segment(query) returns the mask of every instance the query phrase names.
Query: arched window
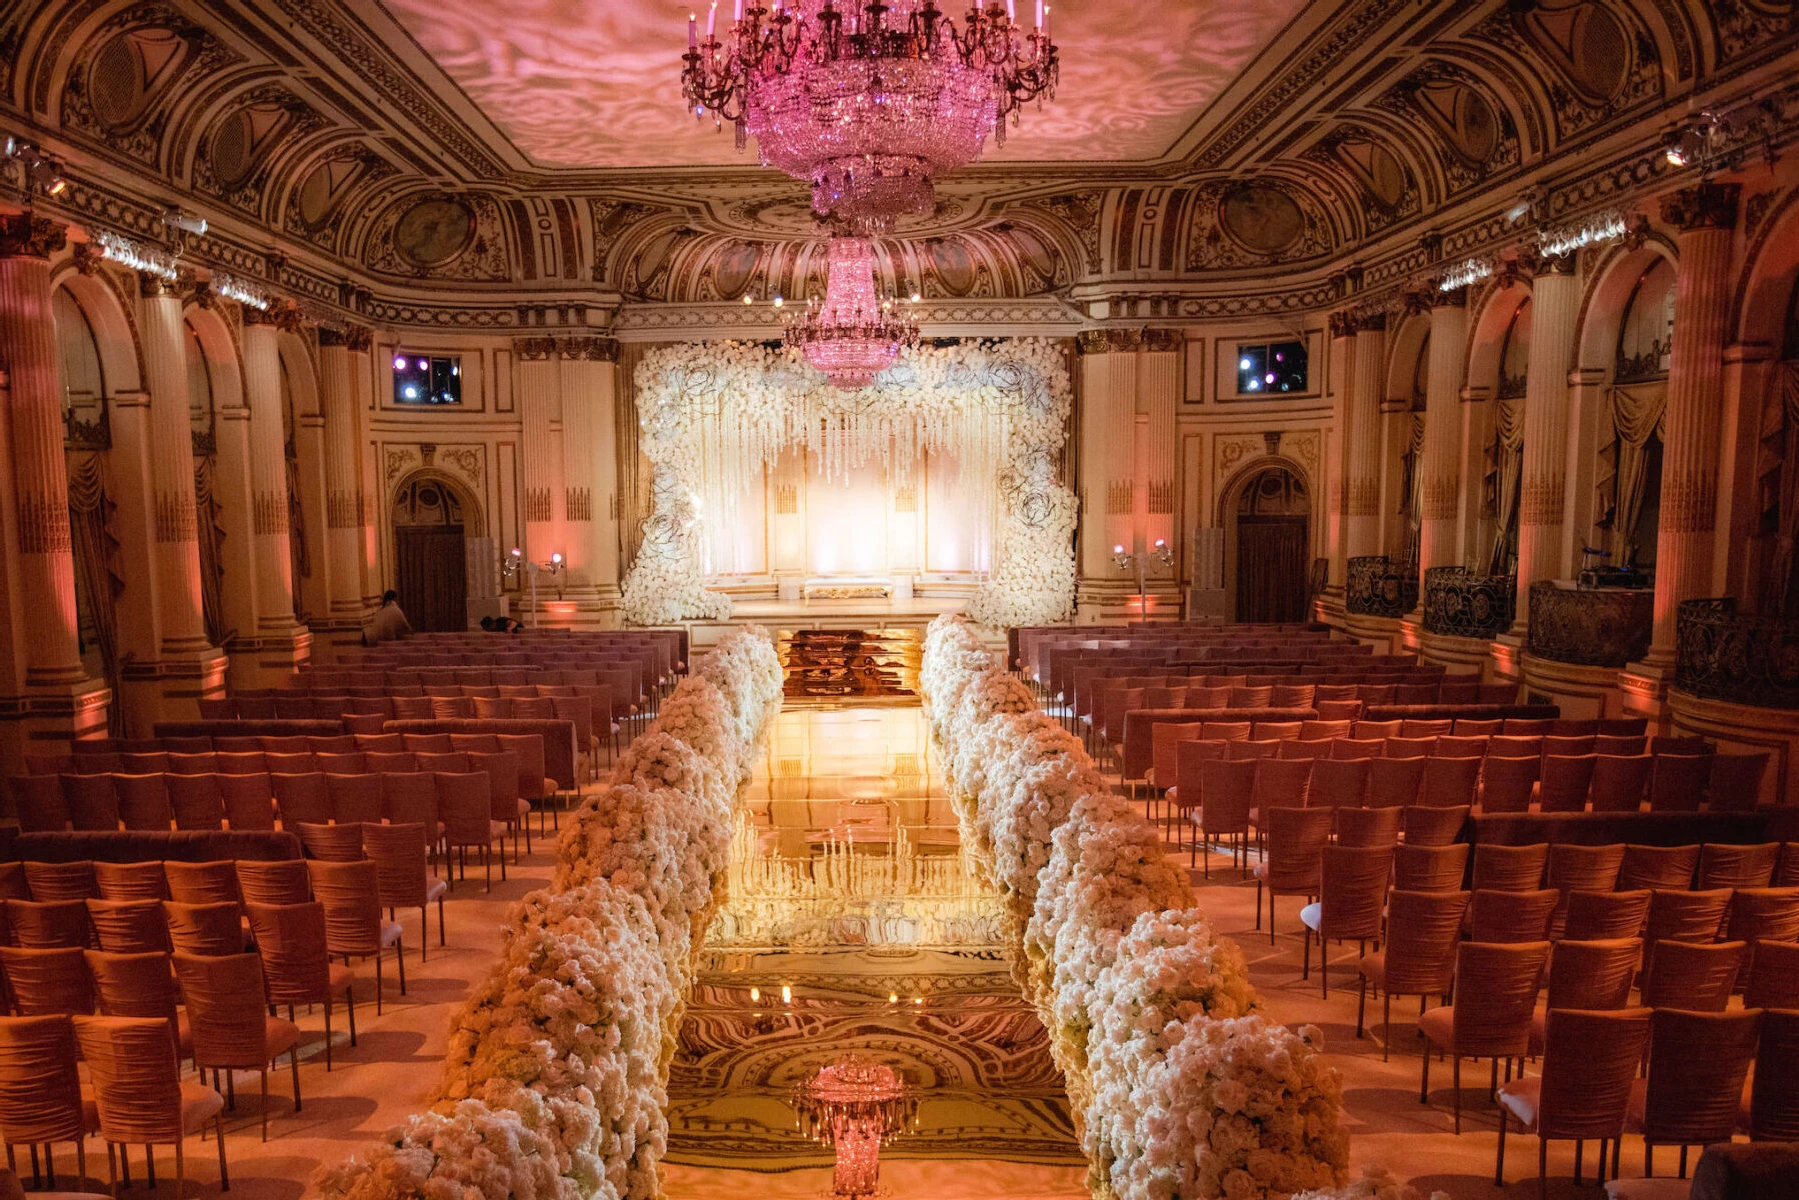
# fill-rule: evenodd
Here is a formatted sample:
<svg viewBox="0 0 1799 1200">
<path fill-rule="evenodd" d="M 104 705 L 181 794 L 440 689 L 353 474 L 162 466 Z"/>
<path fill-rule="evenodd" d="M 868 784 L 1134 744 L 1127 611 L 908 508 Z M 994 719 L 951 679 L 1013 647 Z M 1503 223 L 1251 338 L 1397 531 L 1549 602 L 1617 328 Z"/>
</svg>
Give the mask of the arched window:
<svg viewBox="0 0 1799 1200">
<path fill-rule="evenodd" d="M 1653 567 L 1658 534 L 1662 467 L 1662 428 L 1674 317 L 1674 264 L 1660 255 L 1649 256 L 1624 305 L 1615 352 L 1612 385 L 1608 390 L 1610 437 L 1601 455 L 1596 526 L 1602 531 L 1611 566 Z"/>
<path fill-rule="evenodd" d="M 1753 563 L 1758 574 L 1753 597 L 1760 613 L 1791 620 L 1799 617 L 1799 556 L 1794 553 L 1795 538 L 1799 536 L 1799 277 L 1789 298 L 1782 360 L 1773 373 L 1763 405 L 1757 469 L 1759 519 Z"/>
</svg>

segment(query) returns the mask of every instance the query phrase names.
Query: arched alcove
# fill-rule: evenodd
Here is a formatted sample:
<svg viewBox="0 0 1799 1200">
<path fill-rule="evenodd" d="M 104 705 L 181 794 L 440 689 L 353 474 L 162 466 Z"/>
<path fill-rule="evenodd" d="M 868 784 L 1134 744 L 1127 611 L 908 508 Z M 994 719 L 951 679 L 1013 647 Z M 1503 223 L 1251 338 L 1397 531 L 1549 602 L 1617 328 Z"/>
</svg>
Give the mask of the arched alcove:
<svg viewBox="0 0 1799 1200">
<path fill-rule="evenodd" d="M 1523 417 L 1533 300 L 1528 286 L 1516 284 L 1490 289 L 1474 323 L 1469 355 L 1468 386 L 1486 395 L 1478 424 L 1472 428 L 1470 465 L 1481 471 L 1479 506 L 1468 516 L 1473 534 L 1468 559 L 1494 574 L 1507 574 L 1516 562 L 1518 513 L 1522 478 Z"/>
<path fill-rule="evenodd" d="M 1289 622 L 1305 620 L 1308 603 L 1308 572 L 1312 555 L 1312 492 L 1305 469 L 1296 462 L 1281 456 L 1265 456 L 1244 467 L 1227 484 L 1219 498 L 1219 523 L 1226 535 L 1226 592 L 1233 622 Z"/>
<path fill-rule="evenodd" d="M 1750 544 L 1741 566 L 1739 603 L 1763 614 L 1791 620 L 1799 617 L 1799 555 L 1794 552 L 1795 537 L 1799 537 L 1799 203 L 1789 202 L 1765 232 L 1744 285 L 1738 325 L 1739 339 L 1745 345 L 1771 347 L 1773 360 L 1764 366 L 1749 361 L 1744 372 L 1741 426 L 1754 422 L 1758 435 L 1753 454 L 1753 493 L 1746 500 L 1751 505 Z"/>
<path fill-rule="evenodd" d="M 468 627 L 469 571 L 467 561 L 467 540 L 483 535 L 483 522 L 478 500 L 448 474 L 427 468 L 408 473 L 394 487 L 389 506 L 392 541 L 393 586 L 414 630 L 460 630 Z"/>
<path fill-rule="evenodd" d="M 236 632 L 255 629 L 256 583 L 251 557 L 251 501 L 248 480 L 220 470 L 219 438 L 245 436 L 241 362 L 236 341 L 222 317 L 211 309 L 190 305 L 184 310 L 183 335 L 193 453 L 202 608 L 208 639 L 223 647 Z M 221 431 L 221 413 L 230 427 Z"/>
<path fill-rule="evenodd" d="M 320 441 L 321 410 L 316 370 L 304 342 L 295 334 L 282 332 L 278 341 L 284 457 L 288 498 L 288 533 L 295 611 L 300 620 L 329 611 L 323 549 L 324 481 L 322 471 L 322 445 L 314 445 L 318 453 L 303 457 L 299 449 L 302 438 Z M 318 476 L 312 477 L 303 471 L 304 461 L 310 461 Z"/>
</svg>

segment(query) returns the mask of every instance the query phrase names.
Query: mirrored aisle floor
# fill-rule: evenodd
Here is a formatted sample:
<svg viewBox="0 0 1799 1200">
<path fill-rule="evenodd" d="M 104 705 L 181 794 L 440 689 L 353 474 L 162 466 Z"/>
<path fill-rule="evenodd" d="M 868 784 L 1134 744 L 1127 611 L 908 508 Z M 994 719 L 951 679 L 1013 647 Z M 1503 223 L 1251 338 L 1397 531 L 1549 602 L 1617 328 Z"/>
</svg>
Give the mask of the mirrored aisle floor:
<svg viewBox="0 0 1799 1200">
<path fill-rule="evenodd" d="M 727 899 L 713 928 L 671 1073 L 666 1189 L 677 1200 L 717 1197 L 738 1186 L 759 1197 L 814 1197 L 831 1194 L 833 1151 L 803 1134 L 793 1092 L 820 1069 L 852 1058 L 890 1066 L 906 1081 L 905 1129 L 880 1150 L 881 1193 L 893 1197 L 1085 1197 L 1085 1169 L 1043 1030 L 1013 981 L 1000 937 L 998 899 L 966 870 L 958 844 L 955 816 L 933 763 L 926 722 L 917 707 L 791 708 L 780 714 L 736 831 Z"/>
</svg>

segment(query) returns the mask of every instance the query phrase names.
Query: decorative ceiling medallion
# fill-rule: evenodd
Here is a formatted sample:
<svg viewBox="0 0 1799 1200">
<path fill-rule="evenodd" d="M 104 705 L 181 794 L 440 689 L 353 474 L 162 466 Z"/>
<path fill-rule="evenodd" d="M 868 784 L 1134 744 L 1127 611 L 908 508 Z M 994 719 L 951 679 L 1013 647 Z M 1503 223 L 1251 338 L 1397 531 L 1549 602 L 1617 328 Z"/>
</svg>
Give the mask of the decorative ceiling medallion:
<svg viewBox="0 0 1799 1200">
<path fill-rule="evenodd" d="M 1492 158 L 1499 145 L 1501 134 L 1501 123 L 1491 104 L 1475 89 L 1459 81 L 1447 79 L 1422 83 L 1412 90 L 1412 98 L 1417 109 L 1436 130 L 1450 149 L 1472 166 L 1480 166 Z"/>
<path fill-rule="evenodd" d="M 1604 104 L 1615 98 L 1626 82 L 1631 60 L 1629 34 L 1612 12 L 1591 0 L 1537 3 L 1515 17 L 1521 32 L 1592 104 Z"/>
<path fill-rule="evenodd" d="M 178 78 L 192 59 L 195 43 L 172 29 L 141 28 L 121 33 L 103 44 L 96 52 L 87 70 L 87 95 L 96 121 L 109 132 L 126 131 L 141 121 L 157 98 Z"/>
<path fill-rule="evenodd" d="M 429 269 L 452 261 L 468 247 L 475 233 L 475 218 L 471 209 L 461 201 L 451 198 L 427 198 L 416 203 L 401 216 L 394 230 L 394 247 L 401 257 L 416 266 Z"/>
<path fill-rule="evenodd" d="M 1284 189 L 1270 184 L 1252 183 L 1232 187 L 1219 199 L 1219 220 L 1224 231 L 1248 249 L 1260 254 L 1276 255 L 1292 246 L 1304 232 L 1304 217 L 1298 205 Z"/>
<path fill-rule="evenodd" d="M 239 109 L 226 115 L 215 130 L 209 146 L 209 159 L 214 179 L 224 190 L 233 191 L 247 183 L 287 126 L 291 123 L 293 115 L 288 106 L 280 103 L 257 103 Z"/>
</svg>

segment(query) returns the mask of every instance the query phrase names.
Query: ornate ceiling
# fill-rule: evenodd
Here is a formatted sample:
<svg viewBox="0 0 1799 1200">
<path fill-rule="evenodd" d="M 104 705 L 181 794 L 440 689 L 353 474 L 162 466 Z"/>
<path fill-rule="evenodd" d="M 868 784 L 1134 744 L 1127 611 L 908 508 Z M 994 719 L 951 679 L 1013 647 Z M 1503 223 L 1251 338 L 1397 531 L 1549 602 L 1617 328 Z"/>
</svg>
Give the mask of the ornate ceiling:
<svg viewBox="0 0 1799 1200">
<path fill-rule="evenodd" d="M 685 116 L 675 90 L 683 8 L 640 0 L 518 0 L 501 8 L 462 0 L 22 0 L 0 14 L 0 128 L 30 136 L 67 160 L 72 186 L 53 206 L 86 226 L 161 239 L 161 206 L 177 202 L 214 226 L 188 253 L 320 306 L 385 321 L 497 327 L 566 322 L 666 327 L 682 305 L 713 323 L 767 319 L 718 312 L 740 296 L 802 295 L 818 277 L 804 189 L 731 150 L 731 138 Z M 1517 241 L 1528 230 L 1499 216 L 1529 195 L 1532 221 L 1558 221 L 1670 186 L 1659 138 L 1697 107 L 1761 103 L 1775 148 L 1799 130 L 1794 0 L 1309 0 L 1231 4 L 1168 0 L 1129 9 L 1072 0 L 1055 13 L 1066 66 L 1059 98 L 1026 117 L 1005 150 L 943 182 L 935 214 L 903 224 L 881 248 L 887 279 L 924 292 L 932 321 L 1008 313 L 1079 322 L 1091 297 L 1134 297 L 1109 315 L 1188 317 L 1321 307 Z"/>
</svg>

